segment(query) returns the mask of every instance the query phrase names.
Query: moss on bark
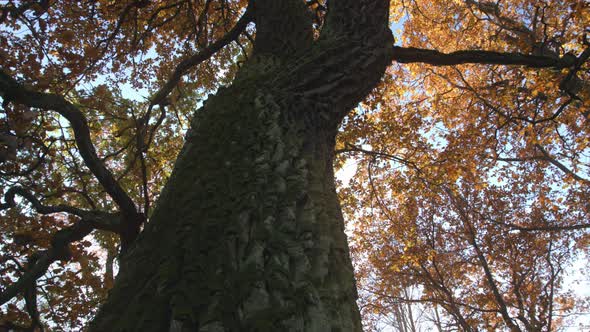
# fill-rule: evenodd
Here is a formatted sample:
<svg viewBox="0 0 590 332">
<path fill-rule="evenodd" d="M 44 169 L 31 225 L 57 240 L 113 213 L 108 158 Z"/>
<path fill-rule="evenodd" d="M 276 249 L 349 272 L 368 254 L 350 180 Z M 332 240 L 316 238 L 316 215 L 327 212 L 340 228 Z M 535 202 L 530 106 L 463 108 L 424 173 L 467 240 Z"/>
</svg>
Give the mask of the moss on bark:
<svg viewBox="0 0 590 332">
<path fill-rule="evenodd" d="M 270 14 L 257 13 L 257 25 L 269 36 L 257 41 L 256 52 L 240 71 L 230 87 L 222 89 L 197 111 L 174 170 L 160 197 L 151 219 L 134 245 L 122 260 L 119 275 L 107 301 L 89 328 L 93 331 L 361 331 L 360 317 L 356 303 L 356 289 L 341 213 L 335 190 L 332 162 L 335 135 L 340 121 L 378 82 L 391 56 L 392 37 L 387 27 L 387 0 L 345 0 L 335 3 L 336 14 L 327 18 L 328 32 L 313 43 L 310 37 L 300 38 L 299 32 L 310 32 L 309 19 L 291 10 L 305 10 L 299 0 L 277 2 L 261 0 Z M 296 46 L 298 52 L 271 52 L 284 42 L 263 25 L 269 22 L 280 22 L 282 35 Z M 338 17 L 352 16 L 359 23 L 351 26 Z M 265 20 L 264 15 L 284 15 L 286 19 Z M 373 9 L 381 14 L 373 16 Z"/>
<path fill-rule="evenodd" d="M 174 171 L 158 202 L 156 210 L 134 248 L 125 257 L 117 283 L 92 330 L 142 331 L 183 330 L 214 331 L 301 331 L 360 330 L 353 275 L 333 182 L 332 153 L 335 130 L 309 124 L 295 115 L 304 113 L 296 107 L 303 104 L 295 98 L 245 80 L 213 96 L 197 113 Z"/>
</svg>

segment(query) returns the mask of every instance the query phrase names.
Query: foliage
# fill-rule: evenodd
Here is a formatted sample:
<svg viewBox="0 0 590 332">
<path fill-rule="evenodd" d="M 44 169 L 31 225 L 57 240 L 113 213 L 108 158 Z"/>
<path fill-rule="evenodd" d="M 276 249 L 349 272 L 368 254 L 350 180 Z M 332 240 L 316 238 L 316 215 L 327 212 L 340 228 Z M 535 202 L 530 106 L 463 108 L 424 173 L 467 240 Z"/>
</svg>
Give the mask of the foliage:
<svg viewBox="0 0 590 332">
<path fill-rule="evenodd" d="M 352 180 L 340 183 L 339 191 L 348 225 L 366 326 L 378 329 L 388 318 L 400 330 L 417 330 L 421 324 L 433 324 L 441 330 L 555 330 L 568 323 L 563 317 L 587 310 L 584 298 L 564 288 L 564 279 L 575 260 L 588 254 L 590 201 L 590 87 L 589 46 L 590 6 L 583 1 L 516 0 L 492 2 L 469 0 L 391 0 L 391 19 L 401 46 L 380 86 L 345 119 L 338 140 L 336 168 L 357 168 Z M 112 285 L 118 248 L 133 240 L 142 221 L 149 217 L 153 203 L 170 173 L 194 110 L 218 87 L 230 83 L 237 69 L 250 54 L 254 34 L 247 0 L 9 1 L 0 2 L 0 114 L 0 292 L 4 293 L 46 259 L 56 261 L 0 308 L 0 325 L 76 331 L 88 321 Z M 325 1 L 306 1 L 314 14 L 314 28 L 321 29 L 326 7 Z M 418 309 L 427 313 L 421 318 L 407 316 Z"/>
<path fill-rule="evenodd" d="M 349 184 L 340 191 L 350 223 L 358 276 L 367 318 L 392 317 L 400 305 L 415 304 L 414 310 L 427 310 L 430 319 L 443 330 L 500 330 L 516 325 L 532 330 L 552 330 L 564 323 L 562 317 L 587 310 L 582 299 L 564 289 L 563 280 L 573 261 L 587 253 L 590 181 L 588 112 L 590 108 L 587 65 L 573 79 L 568 69 L 533 69 L 524 67 L 467 65 L 444 67 L 393 64 L 379 91 L 350 117 L 341 136 L 341 158 L 354 158 L 356 173 Z M 578 1 L 551 2 L 537 1 L 484 2 L 466 1 L 443 2 L 415 0 L 393 8 L 397 17 L 403 18 L 402 44 L 445 51 L 480 49 L 537 54 L 578 54 L 587 49 L 583 28 L 588 26 L 590 8 Z"/>
</svg>

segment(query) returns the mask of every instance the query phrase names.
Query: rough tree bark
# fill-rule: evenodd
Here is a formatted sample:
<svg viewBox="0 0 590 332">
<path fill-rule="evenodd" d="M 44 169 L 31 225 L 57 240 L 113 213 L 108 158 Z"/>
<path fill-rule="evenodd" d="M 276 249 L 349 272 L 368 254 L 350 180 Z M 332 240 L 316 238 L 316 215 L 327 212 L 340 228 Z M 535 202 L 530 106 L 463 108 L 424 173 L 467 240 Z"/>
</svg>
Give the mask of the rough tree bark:
<svg viewBox="0 0 590 332">
<path fill-rule="evenodd" d="M 393 39 L 388 27 L 388 0 L 332 0 L 321 36 L 313 41 L 310 17 L 302 0 L 258 0 L 253 2 L 257 36 L 252 57 L 239 72 L 232 85 L 221 89 L 196 112 L 174 170 L 145 229 L 123 258 L 117 279 L 108 299 L 90 326 L 93 331 L 361 331 L 354 278 L 340 209 L 335 190 L 332 163 L 335 136 L 341 120 L 378 82 L 391 58 Z"/>
</svg>

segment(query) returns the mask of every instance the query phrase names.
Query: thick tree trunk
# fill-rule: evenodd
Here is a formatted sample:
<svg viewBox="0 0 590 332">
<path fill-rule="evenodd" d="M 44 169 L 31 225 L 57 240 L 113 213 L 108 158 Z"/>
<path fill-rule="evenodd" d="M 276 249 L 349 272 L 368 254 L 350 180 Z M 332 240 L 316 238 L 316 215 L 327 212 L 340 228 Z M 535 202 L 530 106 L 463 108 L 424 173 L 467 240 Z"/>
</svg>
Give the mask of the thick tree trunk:
<svg viewBox="0 0 590 332">
<path fill-rule="evenodd" d="M 222 89 L 197 111 L 172 175 L 162 194 L 152 217 L 135 244 L 123 258 L 119 275 L 107 301 L 89 328 L 96 331 L 361 331 L 354 278 L 340 209 L 335 190 L 332 162 L 335 135 L 341 118 L 377 83 L 389 60 L 392 41 L 387 25 L 387 1 L 355 0 L 328 18 L 325 34 L 316 43 L 311 40 L 309 25 L 298 0 L 280 1 L 258 0 L 256 22 L 259 33 L 251 60 L 240 72 L 231 87 Z M 356 11 L 380 10 L 381 15 L 369 13 L 371 20 L 342 25 L 341 15 L 347 10 Z M 267 16 L 274 25 L 289 22 L 281 31 L 285 39 L 277 39 L 264 24 Z M 366 2 L 362 9 L 354 7 Z M 278 22 L 277 15 L 286 15 Z"/>
</svg>

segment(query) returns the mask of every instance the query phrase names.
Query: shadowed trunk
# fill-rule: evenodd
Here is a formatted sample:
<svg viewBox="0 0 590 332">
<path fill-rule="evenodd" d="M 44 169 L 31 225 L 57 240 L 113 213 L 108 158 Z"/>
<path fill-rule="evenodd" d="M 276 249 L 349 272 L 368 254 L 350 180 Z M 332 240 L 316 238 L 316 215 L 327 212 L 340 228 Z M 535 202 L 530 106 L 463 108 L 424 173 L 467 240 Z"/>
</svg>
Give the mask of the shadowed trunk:
<svg viewBox="0 0 590 332">
<path fill-rule="evenodd" d="M 174 170 L 144 231 L 122 260 L 120 272 L 109 297 L 90 327 L 94 331 L 361 331 L 354 278 L 342 218 L 335 190 L 332 163 L 335 137 L 339 122 L 378 82 L 390 59 L 393 40 L 387 26 L 387 1 L 333 1 L 324 30 L 317 41 L 312 40 L 311 21 L 301 0 L 257 0 L 254 4 L 258 35 L 250 61 L 241 69 L 232 85 L 221 89 L 196 112 Z"/>
</svg>

